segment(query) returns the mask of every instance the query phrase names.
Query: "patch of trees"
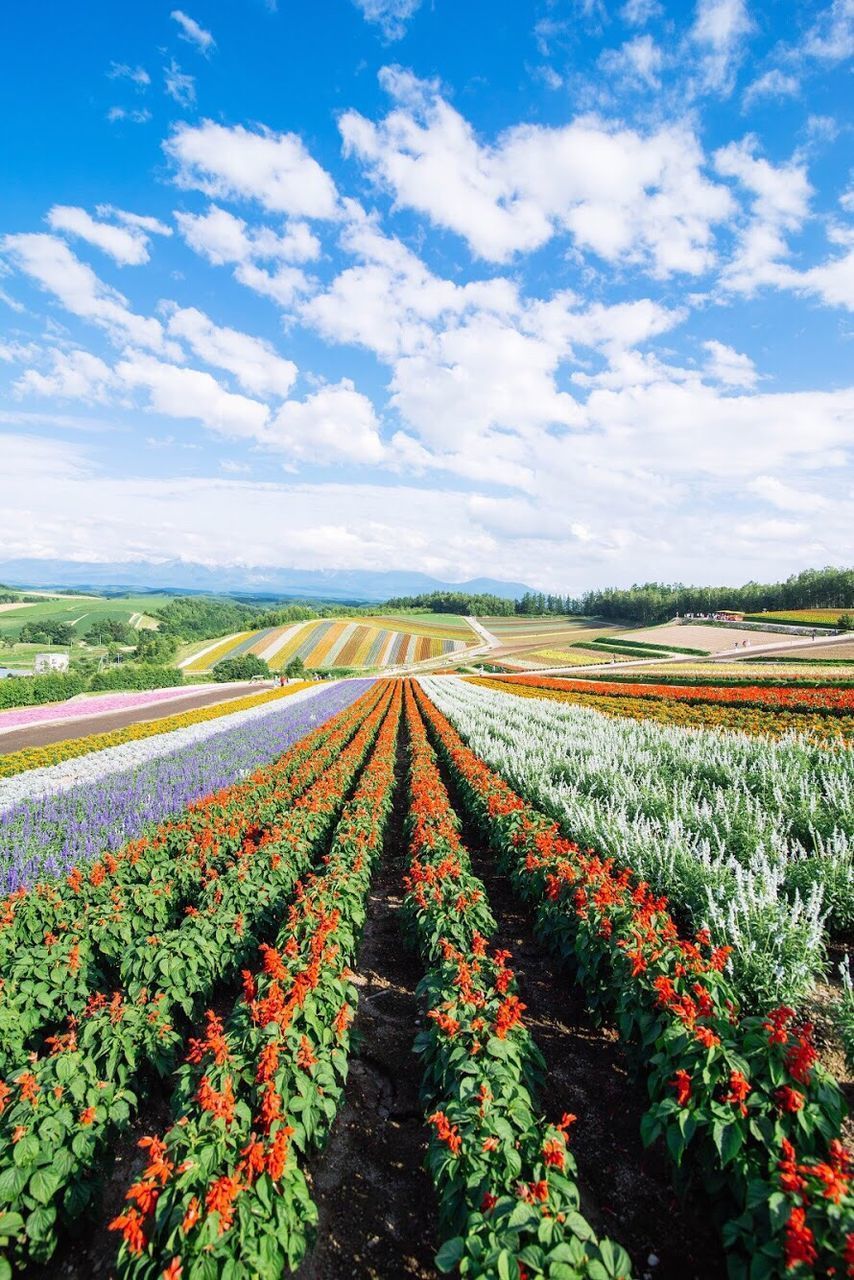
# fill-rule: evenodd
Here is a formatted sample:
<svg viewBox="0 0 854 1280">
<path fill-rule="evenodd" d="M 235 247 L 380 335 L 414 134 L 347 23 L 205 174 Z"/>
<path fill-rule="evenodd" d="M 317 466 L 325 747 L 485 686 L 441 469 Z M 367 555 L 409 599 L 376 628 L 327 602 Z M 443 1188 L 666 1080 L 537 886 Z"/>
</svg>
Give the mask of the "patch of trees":
<svg viewBox="0 0 854 1280">
<path fill-rule="evenodd" d="M 384 606 L 374 608 L 374 612 L 394 611 L 408 609 L 419 609 L 437 613 L 491 616 L 511 616 L 517 611 L 516 602 L 486 593 L 481 594 L 460 592 L 437 591 L 418 595 L 393 598 L 387 601 Z"/>
<path fill-rule="evenodd" d="M 270 677 L 271 673 L 268 664 L 256 655 L 248 653 L 231 659 L 225 659 L 217 663 L 213 668 L 212 674 L 215 680 L 221 682 L 248 680 L 257 675 Z"/>
<path fill-rule="evenodd" d="M 72 624 L 56 621 L 45 620 L 28 622 L 23 625 L 19 633 L 18 640 L 23 643 L 70 645 L 73 637 L 73 628 Z"/>
<path fill-rule="evenodd" d="M 91 625 L 84 638 L 89 645 L 109 645 L 109 644 L 132 646 L 137 643 L 137 631 L 127 623 L 117 619 L 106 618 Z"/>
<path fill-rule="evenodd" d="M 224 598 L 200 596 L 175 597 L 155 613 L 160 622 L 159 633 L 188 641 L 214 638 L 232 632 L 250 629 L 258 625 L 259 609 Z"/>
</svg>

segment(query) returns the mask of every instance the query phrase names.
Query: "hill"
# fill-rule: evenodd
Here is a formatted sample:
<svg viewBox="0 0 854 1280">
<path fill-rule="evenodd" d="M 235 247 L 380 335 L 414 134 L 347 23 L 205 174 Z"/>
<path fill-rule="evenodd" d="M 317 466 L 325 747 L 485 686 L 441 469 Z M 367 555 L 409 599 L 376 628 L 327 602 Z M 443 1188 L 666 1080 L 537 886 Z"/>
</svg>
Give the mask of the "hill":
<svg viewBox="0 0 854 1280">
<path fill-rule="evenodd" d="M 62 586 L 143 591 L 167 591 L 268 595 L 340 602 L 381 602 L 392 598 L 441 591 L 455 591 L 493 594 L 505 599 L 517 599 L 531 589 L 520 583 L 482 578 L 452 584 L 412 570 L 307 570 L 266 566 L 236 566 L 212 567 L 178 559 L 163 561 L 88 562 L 51 559 L 22 558 L 0 561 L 0 580 L 15 586 Z"/>
</svg>

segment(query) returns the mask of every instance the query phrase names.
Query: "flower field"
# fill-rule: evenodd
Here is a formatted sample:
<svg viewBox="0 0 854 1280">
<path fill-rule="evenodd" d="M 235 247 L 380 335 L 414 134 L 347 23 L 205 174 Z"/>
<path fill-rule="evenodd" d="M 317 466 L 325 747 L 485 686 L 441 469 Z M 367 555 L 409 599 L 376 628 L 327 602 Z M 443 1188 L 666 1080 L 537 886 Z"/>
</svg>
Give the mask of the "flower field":
<svg viewBox="0 0 854 1280">
<path fill-rule="evenodd" d="M 362 1168 L 358 1126 L 416 1127 L 426 1181 L 420 1206 L 436 1257 L 420 1270 L 396 1230 L 397 1158 L 383 1172 L 383 1193 L 367 1203 L 367 1233 L 400 1254 L 384 1267 L 353 1256 L 330 1274 L 535 1280 L 626 1280 L 644 1275 L 657 1240 L 632 1226 L 623 1190 L 603 1206 L 574 1142 L 592 1124 L 607 1145 L 609 1119 L 592 1090 L 572 1110 L 553 1105 L 552 1072 L 568 1036 L 546 1038 L 528 1008 L 537 953 L 565 966 L 551 997 L 558 1007 L 577 989 L 588 1012 L 587 1042 L 622 1045 L 633 1084 L 623 1104 L 636 1123 L 619 1154 L 631 1187 L 649 1147 L 679 1189 L 655 1230 L 716 1222 L 732 1280 L 850 1276 L 854 1265 L 854 1190 L 850 1157 L 842 1141 L 845 1102 L 798 1010 L 813 978 L 822 972 L 824 940 L 854 926 L 854 779 L 848 750 L 792 736 L 778 741 L 618 719 L 562 701 L 504 693 L 496 682 L 424 677 L 418 681 L 358 680 L 295 692 L 112 746 L 0 781 L 0 862 L 7 882 L 0 917 L 0 1280 L 16 1274 L 113 1275 L 125 1280 L 273 1280 L 311 1263 L 311 1249 L 347 1215 Z M 379 950 L 410 955 L 412 1014 L 392 980 L 365 996 L 361 940 L 375 915 L 381 867 L 397 934 Z M 392 1100 L 402 1079 L 419 1075 L 419 1110 L 412 1119 L 359 1091 L 379 1060 L 372 1029 L 381 1015 L 409 1037 L 378 1097 Z M 518 965 L 490 897 L 498 875 L 531 918 Z M 655 1271 L 664 1280 L 683 1280 L 678 1256 Z M 388 1013 L 362 1017 L 367 999 Z"/>
<path fill-rule="evenodd" d="M 216 662 L 251 652 L 266 661 L 274 671 L 280 671 L 295 657 L 301 658 L 306 667 L 315 669 L 354 668 L 380 668 L 413 663 L 456 653 L 475 641 L 473 634 L 445 627 L 427 628 L 419 619 L 412 623 L 412 630 L 403 618 L 358 623 L 347 619 L 301 622 L 287 626 L 237 634 L 213 645 L 209 644 L 179 664 L 189 675 L 209 671 Z M 397 627 L 379 624 L 397 622 Z"/>
</svg>

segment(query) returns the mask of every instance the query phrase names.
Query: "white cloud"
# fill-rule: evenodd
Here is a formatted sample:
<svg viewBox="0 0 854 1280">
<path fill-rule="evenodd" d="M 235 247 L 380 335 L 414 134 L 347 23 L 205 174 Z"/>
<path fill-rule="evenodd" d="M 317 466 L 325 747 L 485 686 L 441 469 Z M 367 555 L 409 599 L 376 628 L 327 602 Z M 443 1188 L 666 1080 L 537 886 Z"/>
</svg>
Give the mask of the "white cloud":
<svg viewBox="0 0 854 1280">
<path fill-rule="evenodd" d="M 54 205 L 48 213 L 46 220 L 53 230 L 60 231 L 76 236 L 97 247 L 110 256 L 120 265 L 137 265 L 148 261 L 148 236 L 142 226 L 133 224 L 122 226 L 96 221 L 81 207 Z"/>
<path fill-rule="evenodd" d="M 166 328 L 170 335 L 187 343 L 197 356 L 209 364 L 232 373 L 245 391 L 261 396 L 287 397 L 299 372 L 294 363 L 278 355 L 270 343 L 230 328 L 217 326 L 203 313 L 195 308 L 177 308 L 169 314 Z"/>
<path fill-rule="evenodd" d="M 316 259 L 320 253 L 320 243 L 306 223 L 295 221 L 287 223 L 284 232 L 280 233 L 267 226 L 249 227 L 244 220 L 215 205 L 211 205 L 205 215 L 176 212 L 175 216 L 183 236 L 190 247 L 216 265 L 254 261 L 277 260 L 289 262 L 306 262 Z"/>
<path fill-rule="evenodd" d="M 25 233 L 5 236 L 0 242 L 0 246 L 20 270 L 32 278 L 45 290 L 53 294 L 70 313 L 98 324 L 108 332 L 113 339 L 153 350 L 167 350 L 162 327 L 156 319 L 139 316 L 129 310 L 127 300 L 121 293 L 102 282 L 87 264 L 81 262 L 61 239 L 44 233 Z"/>
<path fill-rule="evenodd" d="M 170 17 L 177 22 L 180 28 L 179 34 L 180 38 L 194 45 L 206 56 L 216 47 L 216 43 L 211 33 L 202 27 L 192 18 L 180 10 L 172 10 Z"/>
<path fill-rule="evenodd" d="M 267 130 L 253 132 L 239 125 L 230 128 L 206 119 L 200 126 L 180 125 L 164 145 L 167 154 L 177 167 L 176 180 L 179 186 L 198 189 L 211 196 L 255 200 L 268 210 L 297 217 L 332 218 L 336 214 L 337 192 L 329 174 L 312 158 L 297 134 L 277 134 Z"/>
<path fill-rule="evenodd" d="M 703 80 L 705 87 L 724 94 L 731 92 L 743 48 L 744 39 L 754 28 L 744 0 L 698 0 L 693 28 L 691 34 L 694 43 L 703 50 L 702 65 Z"/>
<path fill-rule="evenodd" d="M 379 25 L 386 40 L 397 40 L 403 37 L 406 31 L 406 25 L 421 5 L 422 0 L 352 0 L 362 13 L 366 21 Z"/>
<path fill-rule="evenodd" d="M 814 295 L 830 306 L 840 306 L 854 311 L 854 247 L 844 255 L 830 259 L 824 263 L 797 273 L 793 272 L 785 282 L 797 292 Z"/>
<path fill-rule="evenodd" d="M 750 388 L 756 384 L 758 377 L 753 361 L 746 355 L 738 352 L 733 348 L 716 340 L 708 340 L 703 345 L 708 355 L 706 366 L 706 372 L 709 377 L 729 387 Z"/>
<path fill-rule="evenodd" d="M 386 69 L 380 78 L 399 105 L 378 126 L 352 110 L 339 121 L 346 151 L 365 161 L 375 180 L 392 189 L 398 204 L 428 215 L 434 223 L 463 235 L 476 255 L 503 262 L 518 252 L 540 248 L 558 231 L 569 233 L 578 247 L 611 262 L 646 263 L 656 274 L 703 271 L 712 261 L 712 226 L 729 215 L 732 203 L 728 192 L 702 176 L 703 155 L 696 137 L 683 126 L 667 126 L 647 135 L 589 116 L 557 129 L 523 124 L 505 132 L 493 147 L 480 144 L 470 124 L 437 94 L 436 87 L 397 69 Z"/>
<path fill-rule="evenodd" d="M 199 421 L 209 430 L 230 438 L 255 439 L 262 438 L 269 419 L 268 406 L 253 399 L 226 391 L 212 375 L 203 371 L 177 366 L 138 354 L 132 354 L 115 366 L 115 374 L 126 387 L 146 391 L 148 395 L 147 405 L 153 411 L 172 417 Z"/>
<path fill-rule="evenodd" d="M 164 76 L 164 88 L 167 95 L 180 105 L 187 107 L 194 105 L 196 100 L 195 78 L 184 72 L 173 57 L 169 64 L 163 68 Z"/>
<path fill-rule="evenodd" d="M 748 483 L 746 487 L 749 492 L 781 510 L 810 514 L 821 510 L 828 505 L 827 500 L 821 493 L 807 492 L 793 487 L 772 476 L 761 475 Z"/>
<path fill-rule="evenodd" d="M 663 65 L 663 53 L 649 34 L 638 36 L 622 45 L 619 50 L 605 50 L 599 59 L 599 66 L 606 75 L 618 77 L 631 87 L 644 87 L 654 89 L 661 87 L 659 75 Z"/>
<path fill-rule="evenodd" d="M 34 369 L 27 369 L 15 383 L 15 393 L 22 395 L 30 393 L 50 397 L 81 400 L 87 402 L 105 402 L 113 382 L 112 370 L 102 359 L 80 348 L 66 352 L 55 349 L 51 354 L 51 368 L 46 374 Z"/>
<path fill-rule="evenodd" d="M 125 225 L 148 234 L 169 237 L 173 234 L 172 228 L 155 217 L 148 215 L 141 215 L 118 208 L 108 204 L 98 204 L 95 209 L 100 218 L 111 218 Z"/>
<path fill-rule="evenodd" d="M 750 84 L 743 95 L 743 105 L 746 110 L 761 98 L 771 98 L 777 100 L 787 97 L 797 96 L 800 90 L 800 80 L 796 75 L 784 73 L 777 67 L 766 72 Z"/>
<path fill-rule="evenodd" d="M 625 23 L 630 26 L 643 26 L 653 18 L 660 16 L 663 11 L 659 0 L 627 0 L 620 11 L 620 16 Z"/>
<path fill-rule="evenodd" d="M 367 464 L 380 462 L 384 452 L 373 405 L 367 397 L 356 391 L 351 379 L 342 379 L 338 384 L 324 387 L 301 402 L 289 401 L 280 408 L 270 425 L 267 441 L 269 445 L 286 453 L 295 462 L 309 461 L 331 465 L 346 462 Z"/>
<path fill-rule="evenodd" d="M 805 55 L 830 64 L 840 62 L 854 55 L 854 2 L 850 0 L 834 0 L 831 4 L 820 13 L 799 49 Z"/>
<path fill-rule="evenodd" d="M 130 80 L 138 89 L 144 90 L 151 84 L 151 78 L 147 71 L 141 66 L 133 67 L 127 64 L 112 62 L 106 76 L 111 79 L 117 79 L 122 78 Z"/>
<path fill-rule="evenodd" d="M 812 190 L 804 166 L 796 162 L 775 166 L 763 158 L 755 156 L 756 139 L 749 137 L 738 143 L 733 143 L 715 152 L 715 167 L 721 175 L 736 179 L 753 197 L 750 215 L 739 236 L 735 254 L 722 273 L 722 283 L 729 290 L 749 295 L 762 285 L 784 285 L 791 280 L 791 268 L 784 262 L 790 253 L 786 235 L 800 229 L 808 216 Z"/>
<path fill-rule="evenodd" d="M 112 106 L 107 113 L 107 120 L 111 123 L 115 123 L 121 121 L 130 121 L 131 123 L 142 124 L 151 121 L 151 113 L 148 109 L 136 110 L 128 110 L 119 106 Z"/>
</svg>

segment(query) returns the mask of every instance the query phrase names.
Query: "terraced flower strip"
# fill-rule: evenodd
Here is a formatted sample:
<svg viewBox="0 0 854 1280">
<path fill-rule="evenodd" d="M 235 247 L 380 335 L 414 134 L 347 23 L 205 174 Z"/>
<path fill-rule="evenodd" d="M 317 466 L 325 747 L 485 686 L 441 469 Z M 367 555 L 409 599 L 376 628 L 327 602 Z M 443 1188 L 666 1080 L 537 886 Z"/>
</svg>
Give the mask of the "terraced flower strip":
<svg viewBox="0 0 854 1280">
<path fill-rule="evenodd" d="M 381 694 L 379 689 L 365 695 L 361 703 L 293 749 L 272 768 L 254 776 L 245 783 L 193 805 L 178 821 L 163 824 L 150 838 L 129 845 L 115 857 L 108 855 L 94 864 L 87 876 L 75 868 L 62 888 L 48 882 L 12 895 L 0 908 L 0 965 L 5 976 L 0 996 L 0 1070 L 7 1072 L 19 1064 L 28 1050 L 40 1048 L 40 1036 L 65 1017 L 80 1013 L 92 992 L 110 989 L 124 979 L 130 957 L 142 946 L 144 964 L 152 936 L 162 940 L 179 923 L 183 912 L 199 912 L 208 894 L 223 895 L 226 875 L 245 846 L 251 848 L 259 832 L 278 821 L 289 805 L 331 766 Z"/>
<path fill-rule="evenodd" d="M 664 699 L 635 697 L 612 694 L 605 696 L 588 688 L 578 692 L 521 683 L 519 678 L 504 679 L 469 677 L 470 682 L 522 697 L 545 699 L 587 707 L 612 717 L 654 721 L 663 725 L 684 728 L 708 728 L 730 730 L 764 737 L 779 738 L 792 733 L 804 734 L 821 741 L 844 743 L 854 742 L 854 715 L 832 715 L 816 712 L 782 711 L 764 710 L 758 707 L 685 703 Z"/>
<path fill-rule="evenodd" d="M 83 737 L 70 739 L 40 747 L 22 749 L 0 756 L 0 778 L 6 778 L 32 769 L 50 767 L 62 762 L 95 752 L 164 734 L 199 724 L 209 723 L 223 717 L 275 703 L 304 689 L 315 687 L 308 682 L 296 682 L 291 685 L 200 708 Z"/>
<path fill-rule="evenodd" d="M 0 746 L 2 746 L 2 730 L 38 723 L 79 720 L 113 711 L 142 707 L 155 706 L 164 701 L 173 701 L 193 694 L 212 686 L 206 685 L 186 686 L 180 685 L 134 692 L 112 693 L 88 696 L 59 703 L 34 705 L 0 711 Z"/>
<path fill-rule="evenodd" d="M 662 898 L 656 898 L 632 871 L 562 838 L 557 824 L 535 809 L 470 750 L 447 719 L 419 689 L 418 702 L 440 755 L 454 778 L 468 813 L 507 867 L 520 894 L 536 908 L 540 930 L 553 949 L 570 961 L 592 1007 L 614 1015 L 623 1040 L 631 1044 L 647 1077 L 651 1104 L 641 1129 L 647 1144 L 661 1137 L 675 1166 L 701 1182 L 720 1216 L 733 1276 L 835 1275 L 854 1261 L 854 1197 L 851 1156 L 838 1139 L 844 1104 L 835 1082 L 817 1061 L 809 1024 L 799 1023 L 790 1008 L 780 1007 L 764 1016 L 743 1017 L 726 973 L 727 952 L 702 931 L 693 941 L 681 936 Z"/>
<path fill-rule="evenodd" d="M 525 1024 L 507 951 L 488 952 L 488 936 L 496 929 L 482 883 L 474 874 L 409 685 L 405 704 L 410 742 L 409 813 L 410 864 L 404 910 L 428 970 L 418 992 L 427 999 L 429 1025 L 415 1043 L 424 1064 L 423 1092 L 428 1101 L 432 1128 L 428 1164 L 436 1186 L 445 1241 L 437 1256 L 438 1268 L 470 1277 L 550 1276 L 556 1279 L 630 1277 L 630 1259 L 618 1245 L 599 1239 L 580 1211 L 575 1162 L 568 1148 L 568 1131 L 576 1117 L 565 1115 L 559 1124 L 540 1121 L 534 1100 L 544 1064 Z"/>
<path fill-rule="evenodd" d="M 595 694 L 602 697 L 614 696 L 664 700 L 681 703 L 735 707 L 756 707 L 764 710 L 814 712 L 827 715 L 854 715 L 854 689 L 830 685 L 822 686 L 791 686 L 770 687 L 750 684 L 725 687 L 705 685 L 677 685 L 561 679 L 532 675 L 511 677 L 506 683 L 560 692 Z"/>
<path fill-rule="evenodd" d="M 357 992 L 349 980 L 366 912 L 367 891 L 390 809 L 401 697 L 397 686 L 369 762 L 342 815 L 321 871 L 302 880 L 275 947 L 262 947 L 263 961 L 257 973 L 244 972 L 244 991 L 225 1024 L 209 1010 L 204 1036 L 192 1041 L 187 1061 L 179 1072 L 174 1101 L 175 1122 L 163 1137 L 144 1138 L 150 1164 L 127 1193 L 127 1207 L 110 1225 L 123 1236 L 118 1262 L 118 1276 L 141 1280 L 167 1275 L 246 1275 L 271 1280 L 296 1267 L 305 1252 L 317 1217 L 301 1165 L 308 1150 L 323 1141 L 342 1099 Z"/>
<path fill-rule="evenodd" d="M 256 822 L 250 834 L 240 836 L 245 796 L 213 797 L 215 812 L 232 815 L 237 849 L 210 880 L 180 926 L 130 947 L 121 958 L 122 989 L 110 999 L 93 993 L 81 1018 L 71 1017 L 65 1030 L 46 1043 L 51 1052 L 12 1074 L 3 1089 L 0 1123 L 0 1212 L 18 1216 L 3 1221 L 15 1262 L 49 1260 L 56 1246 L 59 1220 L 77 1217 L 92 1197 L 94 1168 L 138 1103 L 134 1088 L 152 1066 L 167 1067 L 178 1044 L 173 1022 L 182 1015 L 193 1017 L 221 982 L 228 980 L 274 930 L 297 881 L 326 842 L 386 713 L 391 693 L 387 690 L 371 709 L 364 706 L 349 718 L 362 721 L 351 741 L 284 813 L 276 805 L 275 779 L 268 779 L 248 818 Z M 90 1016 L 99 1017 L 99 1036 L 87 1036 L 85 1023 Z M 145 1017 L 126 1020 L 127 1007 L 145 1010 Z M 106 1103 L 98 1103 L 98 1091 L 105 1091 Z"/>
<path fill-rule="evenodd" d="M 8 893 L 48 876 L 59 876 L 142 835 L 151 823 L 160 823 L 202 796 L 219 790 L 278 758 L 298 739 L 357 699 L 370 686 L 368 681 L 351 681 L 277 705 L 240 711 L 225 729 L 205 722 L 139 743 L 131 743 L 33 775 L 23 774 L 0 783 L 0 886 Z"/>
</svg>

